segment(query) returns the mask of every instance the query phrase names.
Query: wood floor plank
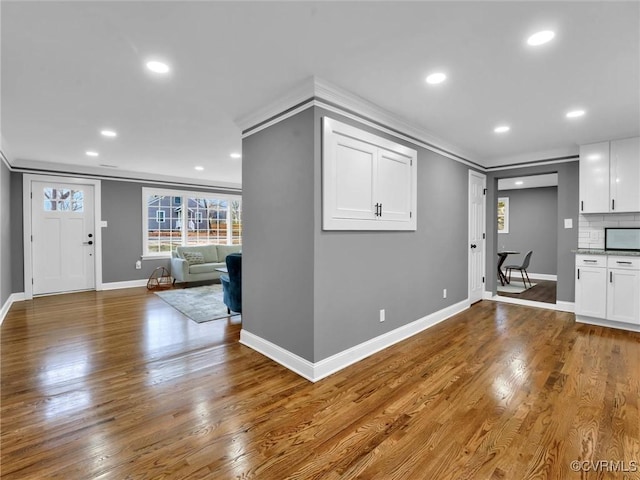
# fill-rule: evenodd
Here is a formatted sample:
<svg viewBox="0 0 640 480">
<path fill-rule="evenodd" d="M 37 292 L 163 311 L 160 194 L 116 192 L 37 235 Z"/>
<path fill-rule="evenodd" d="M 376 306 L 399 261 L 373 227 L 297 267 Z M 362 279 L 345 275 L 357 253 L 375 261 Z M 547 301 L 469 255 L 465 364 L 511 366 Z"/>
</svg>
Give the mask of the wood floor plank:
<svg viewBox="0 0 640 480">
<path fill-rule="evenodd" d="M 0 329 L 0 473 L 3 479 L 172 479 L 176 478 L 233 479 L 505 479 L 640 478 L 640 472 L 572 472 L 571 461 L 601 461 L 640 462 L 640 334 L 574 323 L 573 314 L 484 301 L 448 320 L 314 384 L 239 343 L 241 317 L 196 324 L 144 288 L 45 297 L 14 304 Z"/>
</svg>

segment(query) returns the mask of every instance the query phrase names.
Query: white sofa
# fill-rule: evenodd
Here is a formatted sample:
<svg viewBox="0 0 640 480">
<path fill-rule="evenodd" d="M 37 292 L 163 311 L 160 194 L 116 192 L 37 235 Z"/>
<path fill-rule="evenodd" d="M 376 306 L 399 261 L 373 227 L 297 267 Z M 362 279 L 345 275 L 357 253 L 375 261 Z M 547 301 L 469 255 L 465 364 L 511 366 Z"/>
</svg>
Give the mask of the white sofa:
<svg viewBox="0 0 640 480">
<path fill-rule="evenodd" d="M 179 246 L 176 250 L 172 252 L 171 265 L 171 274 L 174 278 L 174 282 L 189 282 L 218 279 L 223 272 L 216 270 L 217 268 L 226 267 L 226 256 L 231 253 L 241 252 L 242 245 L 202 245 L 200 246 Z"/>
</svg>

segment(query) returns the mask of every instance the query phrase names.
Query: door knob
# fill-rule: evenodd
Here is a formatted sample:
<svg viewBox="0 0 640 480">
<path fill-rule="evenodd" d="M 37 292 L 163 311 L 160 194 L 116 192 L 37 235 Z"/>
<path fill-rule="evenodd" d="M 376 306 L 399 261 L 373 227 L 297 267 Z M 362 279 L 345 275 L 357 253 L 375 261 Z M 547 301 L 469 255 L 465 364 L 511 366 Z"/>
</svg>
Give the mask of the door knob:
<svg viewBox="0 0 640 480">
<path fill-rule="evenodd" d="M 475 244 L 471 244 L 470 246 L 471 248 L 475 248 L 478 246 Z"/>
<path fill-rule="evenodd" d="M 91 241 L 87 241 L 89 242 L 83 242 L 84 245 L 91 245 L 94 243 Z"/>
<path fill-rule="evenodd" d="M 91 234 L 90 232 L 88 235 L 89 238 L 92 238 L 93 236 L 92 232 Z"/>
</svg>

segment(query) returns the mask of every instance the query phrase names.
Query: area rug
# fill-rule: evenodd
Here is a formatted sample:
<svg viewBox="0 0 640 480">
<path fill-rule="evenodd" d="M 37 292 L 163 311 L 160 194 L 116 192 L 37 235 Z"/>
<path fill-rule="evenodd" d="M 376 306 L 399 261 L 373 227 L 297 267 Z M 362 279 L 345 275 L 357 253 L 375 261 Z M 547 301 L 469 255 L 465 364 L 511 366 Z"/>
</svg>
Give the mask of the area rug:
<svg viewBox="0 0 640 480">
<path fill-rule="evenodd" d="M 532 283 L 530 287 L 528 281 L 526 285 L 521 281 L 516 280 L 512 280 L 510 283 L 503 286 L 498 284 L 497 292 L 502 292 L 507 293 L 518 294 L 523 292 L 537 285 L 536 283 Z"/>
<path fill-rule="evenodd" d="M 238 313 L 227 314 L 227 307 L 223 302 L 223 293 L 221 284 L 208 285 L 196 287 L 175 289 L 155 292 L 162 299 L 176 309 L 197 323 L 201 323 L 222 318 L 226 318 L 239 315 Z"/>
</svg>

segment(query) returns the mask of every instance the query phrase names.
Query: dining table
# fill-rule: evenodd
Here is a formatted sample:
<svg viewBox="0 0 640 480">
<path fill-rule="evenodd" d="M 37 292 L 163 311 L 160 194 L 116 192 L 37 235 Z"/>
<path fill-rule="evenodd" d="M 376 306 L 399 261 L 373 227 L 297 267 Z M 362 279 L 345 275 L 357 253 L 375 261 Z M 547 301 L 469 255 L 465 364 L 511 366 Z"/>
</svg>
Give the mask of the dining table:
<svg viewBox="0 0 640 480">
<path fill-rule="evenodd" d="M 497 274 L 502 286 L 510 283 L 508 279 L 502 270 L 502 266 L 506 260 L 507 256 L 512 254 L 516 255 L 521 253 L 519 251 L 503 250 L 497 252 L 498 258 L 497 270 Z"/>
</svg>

